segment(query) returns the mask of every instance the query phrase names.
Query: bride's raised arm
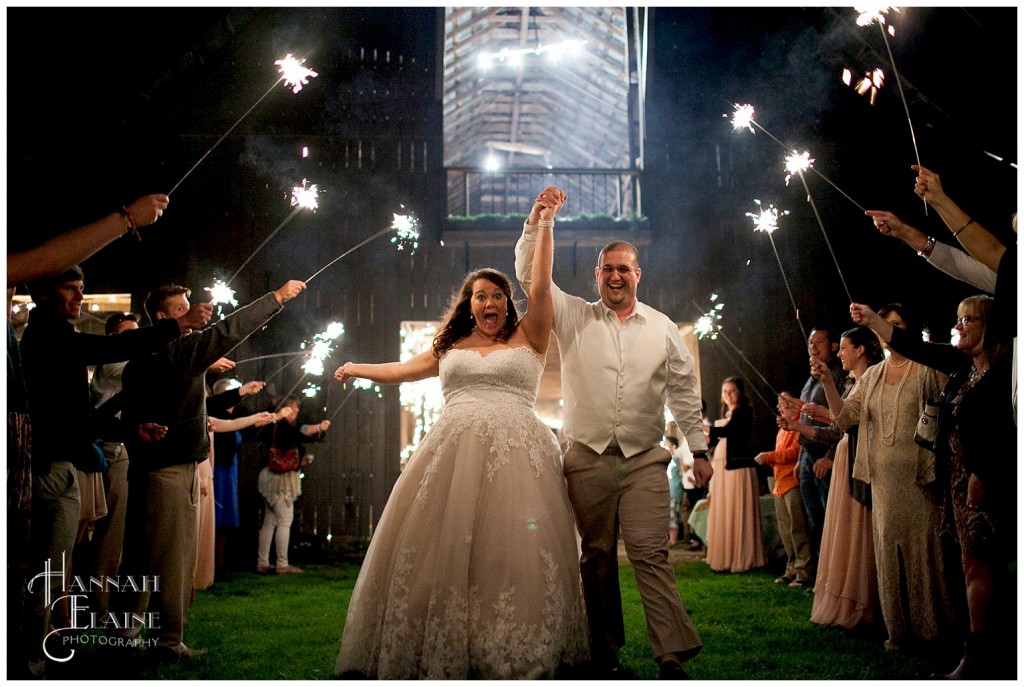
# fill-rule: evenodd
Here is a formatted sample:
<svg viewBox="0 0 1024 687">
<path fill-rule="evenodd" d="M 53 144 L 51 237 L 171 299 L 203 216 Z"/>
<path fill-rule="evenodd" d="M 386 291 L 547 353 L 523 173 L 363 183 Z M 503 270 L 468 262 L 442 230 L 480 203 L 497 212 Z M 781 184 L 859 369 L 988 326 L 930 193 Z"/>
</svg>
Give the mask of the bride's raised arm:
<svg viewBox="0 0 1024 687">
<path fill-rule="evenodd" d="M 553 254 L 553 231 L 554 217 L 561 208 L 568 196 L 558 187 L 549 186 L 540 193 L 531 211 L 526 223 L 538 226 L 536 244 L 533 257 L 529 286 L 527 311 L 521 322 L 522 331 L 530 345 L 540 354 L 546 353 L 553 321 L 553 309 L 551 297 Z"/>
</svg>

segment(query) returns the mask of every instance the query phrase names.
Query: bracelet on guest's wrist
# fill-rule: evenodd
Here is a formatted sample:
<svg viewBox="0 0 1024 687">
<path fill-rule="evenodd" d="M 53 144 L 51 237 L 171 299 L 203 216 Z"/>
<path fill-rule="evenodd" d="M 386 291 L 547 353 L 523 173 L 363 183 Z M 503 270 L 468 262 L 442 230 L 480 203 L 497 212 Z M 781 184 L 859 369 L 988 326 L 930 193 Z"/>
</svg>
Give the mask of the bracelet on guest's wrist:
<svg viewBox="0 0 1024 687">
<path fill-rule="evenodd" d="M 124 218 L 126 225 L 126 229 L 123 235 L 132 234 L 137 240 L 141 241 L 141 235 L 139 234 L 137 226 L 131 214 L 126 207 L 122 206 L 118 213 Z"/>
<path fill-rule="evenodd" d="M 932 236 L 928 236 L 927 241 L 924 247 L 919 251 L 918 250 L 918 255 L 926 259 L 930 258 L 933 251 L 936 243 L 936 239 Z"/>
<path fill-rule="evenodd" d="M 553 228 L 554 224 L 554 220 L 544 220 L 542 219 L 538 221 L 536 226 L 541 227 Z"/>
<path fill-rule="evenodd" d="M 968 219 L 957 231 L 953 232 L 953 236 L 956 237 L 970 225 L 970 224 L 974 223 L 974 219 Z"/>
</svg>

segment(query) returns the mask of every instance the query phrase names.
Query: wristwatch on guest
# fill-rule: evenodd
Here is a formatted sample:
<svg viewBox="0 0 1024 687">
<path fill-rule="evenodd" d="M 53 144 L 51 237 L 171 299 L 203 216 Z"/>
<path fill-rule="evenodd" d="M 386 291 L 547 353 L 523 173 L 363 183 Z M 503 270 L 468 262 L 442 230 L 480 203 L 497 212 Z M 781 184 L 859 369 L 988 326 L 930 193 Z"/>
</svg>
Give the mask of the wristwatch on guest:
<svg viewBox="0 0 1024 687">
<path fill-rule="evenodd" d="M 708 460 L 708 452 L 705 450 L 693 451 L 691 456 L 695 459 L 703 459 Z"/>
</svg>

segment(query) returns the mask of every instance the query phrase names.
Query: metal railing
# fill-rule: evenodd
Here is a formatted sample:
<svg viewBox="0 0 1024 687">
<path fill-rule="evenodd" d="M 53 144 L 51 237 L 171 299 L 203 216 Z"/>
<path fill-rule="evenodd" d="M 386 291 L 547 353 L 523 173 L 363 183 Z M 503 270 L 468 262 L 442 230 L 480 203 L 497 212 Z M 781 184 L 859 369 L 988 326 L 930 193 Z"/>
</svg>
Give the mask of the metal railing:
<svg viewBox="0 0 1024 687">
<path fill-rule="evenodd" d="M 447 179 L 447 215 L 453 216 L 529 214 L 538 192 L 550 184 L 566 190 L 568 200 L 561 214 L 573 217 L 584 215 L 608 216 L 615 219 L 642 217 L 639 171 L 616 169 L 550 169 L 531 171 L 488 172 L 475 168 L 448 167 L 446 171 Z"/>
</svg>

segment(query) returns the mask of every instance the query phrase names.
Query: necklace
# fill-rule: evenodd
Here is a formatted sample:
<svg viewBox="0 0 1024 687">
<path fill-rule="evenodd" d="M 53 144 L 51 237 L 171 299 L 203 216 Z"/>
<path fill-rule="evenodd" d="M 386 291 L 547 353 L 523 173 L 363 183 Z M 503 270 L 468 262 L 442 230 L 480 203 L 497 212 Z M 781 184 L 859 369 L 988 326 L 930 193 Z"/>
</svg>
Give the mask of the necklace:
<svg viewBox="0 0 1024 687">
<path fill-rule="evenodd" d="M 911 361 L 909 358 L 905 358 L 903 362 L 898 364 L 890 362 L 891 358 L 886 360 L 886 364 L 890 366 L 895 369 L 901 368 L 907 365 Z"/>
<path fill-rule="evenodd" d="M 972 386 L 980 380 L 987 372 L 988 366 L 983 369 L 979 371 L 977 367 L 972 366 L 967 379 L 967 384 Z"/>
<path fill-rule="evenodd" d="M 883 374 L 882 387 L 880 394 L 880 426 L 882 438 L 885 445 L 890 447 L 894 445 L 900 405 L 899 401 L 903 387 L 909 375 L 910 369 L 904 372 L 902 378 L 897 386 L 891 412 L 887 411 L 885 399 L 887 385 L 884 382 L 888 371 L 889 361 L 886 359 L 885 366 L 887 368 Z M 886 417 L 891 418 L 891 427 L 887 432 L 886 427 Z M 911 360 L 907 359 L 905 363 L 901 365 L 892 365 L 893 369 L 903 367 Z"/>
</svg>

